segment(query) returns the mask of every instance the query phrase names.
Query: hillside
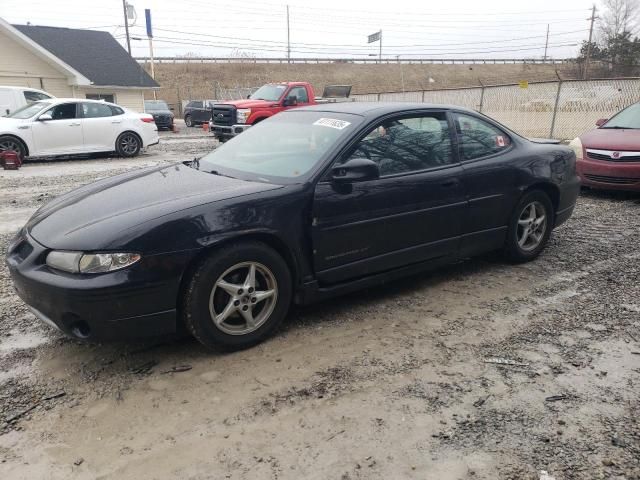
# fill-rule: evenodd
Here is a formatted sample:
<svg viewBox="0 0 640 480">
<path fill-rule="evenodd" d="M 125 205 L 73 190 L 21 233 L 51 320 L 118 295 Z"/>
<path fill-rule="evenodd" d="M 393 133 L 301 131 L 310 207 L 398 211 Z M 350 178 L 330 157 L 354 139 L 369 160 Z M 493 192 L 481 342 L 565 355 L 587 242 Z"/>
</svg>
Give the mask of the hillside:
<svg viewBox="0 0 640 480">
<path fill-rule="evenodd" d="M 302 80 L 311 82 L 319 95 L 324 86 L 330 84 L 353 84 L 353 93 L 398 91 L 409 90 L 431 89 L 511 83 L 522 80 L 535 81 L 556 81 L 559 75 L 564 79 L 577 78 L 578 70 L 574 64 L 455 64 L 353 64 L 349 63 L 313 64 L 220 63 L 155 63 L 156 80 L 163 86 L 157 95 L 173 105 L 185 100 L 203 98 L 215 98 L 222 88 L 255 87 L 268 82 Z"/>
</svg>

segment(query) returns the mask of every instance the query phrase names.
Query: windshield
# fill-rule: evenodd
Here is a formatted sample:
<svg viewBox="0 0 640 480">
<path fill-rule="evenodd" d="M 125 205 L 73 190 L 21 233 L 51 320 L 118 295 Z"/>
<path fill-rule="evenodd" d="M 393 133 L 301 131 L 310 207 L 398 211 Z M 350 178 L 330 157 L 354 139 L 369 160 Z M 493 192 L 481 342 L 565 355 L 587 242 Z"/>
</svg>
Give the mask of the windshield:
<svg viewBox="0 0 640 480">
<path fill-rule="evenodd" d="M 268 84 L 261 87 L 248 98 L 253 99 L 271 101 L 278 101 L 281 97 L 286 89 L 286 85 Z"/>
<path fill-rule="evenodd" d="M 145 106 L 145 111 L 156 111 L 169 110 L 169 108 L 166 102 L 162 101 L 155 100 L 153 101 L 146 101 L 144 102 Z"/>
<path fill-rule="evenodd" d="M 640 129 L 640 103 L 636 103 L 628 107 L 617 114 L 604 124 L 601 128 L 615 128 L 636 129 Z"/>
<path fill-rule="evenodd" d="M 50 102 L 39 101 L 41 102 L 35 102 L 25 106 L 15 111 L 7 117 L 9 118 L 22 119 L 27 119 L 32 117 L 44 109 L 50 106 Z"/>
<path fill-rule="evenodd" d="M 358 115 L 327 112 L 309 112 L 295 111 L 276 115 L 255 125 L 199 160 L 199 169 L 230 176 L 281 184 L 296 183 L 314 168 L 327 152 L 342 138 L 349 135 L 363 119 Z"/>
</svg>

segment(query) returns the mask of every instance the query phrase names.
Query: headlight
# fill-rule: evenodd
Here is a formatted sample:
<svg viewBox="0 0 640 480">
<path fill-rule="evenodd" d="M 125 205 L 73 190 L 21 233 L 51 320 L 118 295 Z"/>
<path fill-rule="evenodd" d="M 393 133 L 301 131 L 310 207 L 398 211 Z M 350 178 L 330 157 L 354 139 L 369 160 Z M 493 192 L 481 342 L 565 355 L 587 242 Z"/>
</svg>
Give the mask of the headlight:
<svg viewBox="0 0 640 480">
<path fill-rule="evenodd" d="M 85 254 L 81 252 L 57 251 L 52 251 L 47 255 L 46 264 L 51 268 L 72 273 L 101 273 L 115 271 L 129 266 L 140 260 L 140 255 L 131 253 L 113 253 Z"/>
<path fill-rule="evenodd" d="M 251 113 L 251 109 L 238 109 L 237 112 L 237 123 L 241 124 L 245 124 L 247 120 Z"/>
<path fill-rule="evenodd" d="M 570 142 L 568 146 L 573 150 L 576 156 L 576 159 L 583 159 L 583 146 L 581 141 L 579 137 L 576 137 L 575 139 Z"/>
</svg>

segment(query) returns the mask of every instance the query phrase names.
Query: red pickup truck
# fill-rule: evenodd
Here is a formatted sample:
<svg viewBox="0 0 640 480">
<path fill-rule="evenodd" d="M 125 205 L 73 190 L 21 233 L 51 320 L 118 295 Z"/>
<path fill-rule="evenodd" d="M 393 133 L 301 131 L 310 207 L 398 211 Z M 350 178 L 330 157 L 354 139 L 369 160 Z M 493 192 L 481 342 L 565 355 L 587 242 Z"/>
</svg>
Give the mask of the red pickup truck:
<svg viewBox="0 0 640 480">
<path fill-rule="evenodd" d="M 218 140 L 224 141 L 241 133 L 251 126 L 283 110 L 322 103 L 331 103 L 348 100 L 352 87 L 348 85 L 334 85 L 325 87 L 323 97 L 315 97 L 312 86 L 307 82 L 286 82 L 282 83 L 272 83 L 264 85 L 257 90 L 246 99 L 213 104 L 210 126 L 211 131 Z"/>
</svg>

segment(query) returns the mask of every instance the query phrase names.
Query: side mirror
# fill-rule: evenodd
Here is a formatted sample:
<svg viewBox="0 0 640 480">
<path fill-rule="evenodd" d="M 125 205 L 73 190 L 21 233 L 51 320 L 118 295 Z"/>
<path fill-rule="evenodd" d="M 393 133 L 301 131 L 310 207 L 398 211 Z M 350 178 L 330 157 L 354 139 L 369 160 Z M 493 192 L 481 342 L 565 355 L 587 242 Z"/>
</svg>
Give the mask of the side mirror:
<svg viewBox="0 0 640 480">
<path fill-rule="evenodd" d="M 379 167 L 374 161 L 364 158 L 352 158 L 343 164 L 334 166 L 331 172 L 331 178 L 334 183 L 342 184 L 360 181 L 373 180 L 379 178 Z"/>
<path fill-rule="evenodd" d="M 52 116 L 48 113 L 45 113 L 39 116 L 38 121 L 49 121 L 53 120 Z"/>
<path fill-rule="evenodd" d="M 293 106 L 297 105 L 297 97 L 293 96 L 290 96 L 285 99 L 283 103 L 283 106 Z"/>
<path fill-rule="evenodd" d="M 251 94 L 248 94 L 246 97 L 246 99 L 250 99 L 251 98 Z"/>
<path fill-rule="evenodd" d="M 603 118 L 596 120 L 596 126 L 599 127 L 600 127 L 605 124 L 608 120 L 609 119 Z"/>
<path fill-rule="evenodd" d="M 175 111 L 175 108 L 174 107 L 170 107 L 169 110 L 171 111 Z"/>
</svg>

